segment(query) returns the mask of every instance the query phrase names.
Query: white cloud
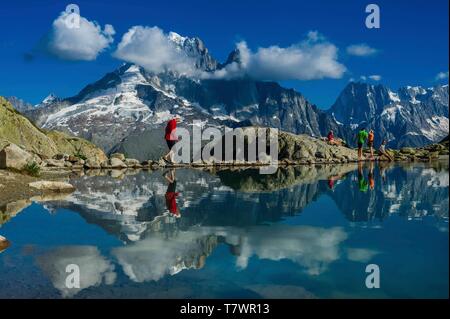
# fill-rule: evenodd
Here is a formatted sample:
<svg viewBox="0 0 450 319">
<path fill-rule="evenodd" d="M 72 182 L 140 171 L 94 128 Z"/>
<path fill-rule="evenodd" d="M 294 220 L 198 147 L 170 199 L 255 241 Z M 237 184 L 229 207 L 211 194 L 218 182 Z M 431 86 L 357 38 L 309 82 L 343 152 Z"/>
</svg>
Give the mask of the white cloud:
<svg viewBox="0 0 450 319">
<path fill-rule="evenodd" d="M 363 75 L 360 77 L 361 80 L 366 81 L 367 79 L 367 77 Z"/>
<path fill-rule="evenodd" d="M 62 59 L 69 60 L 84 60 L 86 61 L 95 60 L 97 56 L 113 42 L 113 37 L 115 33 L 113 26 L 108 24 L 103 28 L 94 21 L 90 21 L 85 18 L 80 16 L 80 23 L 79 28 L 69 27 L 66 22 L 69 14 L 66 12 L 62 12 L 58 18 L 53 23 L 52 30 L 49 37 L 48 48 L 50 53 Z"/>
<path fill-rule="evenodd" d="M 446 72 L 440 72 L 436 75 L 435 79 L 438 80 L 444 80 L 449 78 L 449 73 L 448 71 Z"/>
<path fill-rule="evenodd" d="M 113 55 L 117 58 L 133 63 L 137 64 L 143 67 L 148 71 L 158 73 L 168 70 L 175 71 L 182 74 L 192 75 L 196 73 L 195 66 L 195 62 L 192 58 L 188 57 L 186 53 L 178 48 L 173 42 L 169 40 L 166 34 L 159 27 L 154 27 L 134 26 L 127 31 L 123 36 L 116 50 Z"/>
<path fill-rule="evenodd" d="M 374 81 L 379 81 L 383 78 L 379 75 L 370 75 L 369 78 L 370 79 Z"/>
<path fill-rule="evenodd" d="M 328 78 L 341 78 L 346 71 L 346 67 L 342 64 L 338 62 L 338 48 L 334 45 L 324 40 L 323 36 L 314 31 L 308 33 L 307 40 L 297 44 L 286 47 L 272 46 L 265 48 L 258 48 L 255 53 L 249 49 L 246 42 L 241 42 L 236 45 L 240 53 L 240 64 L 234 62 L 228 65 L 224 68 L 215 72 L 212 76 L 214 78 L 230 78 L 247 75 L 258 80 L 310 80 Z"/>
<path fill-rule="evenodd" d="M 346 50 L 349 55 L 360 56 L 370 56 L 375 54 L 379 51 L 375 49 L 370 47 L 369 45 L 363 43 L 361 44 L 354 44 L 347 47 Z"/>
</svg>

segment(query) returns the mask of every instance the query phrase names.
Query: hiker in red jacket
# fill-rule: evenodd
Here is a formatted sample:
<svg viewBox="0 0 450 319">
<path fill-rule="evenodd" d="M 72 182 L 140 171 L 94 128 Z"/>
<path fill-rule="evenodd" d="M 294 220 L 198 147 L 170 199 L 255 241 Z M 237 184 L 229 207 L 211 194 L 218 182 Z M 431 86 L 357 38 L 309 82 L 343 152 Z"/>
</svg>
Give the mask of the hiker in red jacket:
<svg viewBox="0 0 450 319">
<path fill-rule="evenodd" d="M 176 124 L 180 122 L 180 117 L 176 116 L 170 120 L 167 124 L 165 131 L 165 138 L 169 151 L 163 158 L 166 162 L 173 164 L 174 163 L 173 156 L 174 158 L 174 153 L 172 150 L 173 146 L 175 145 L 178 140 L 178 138 L 176 134 Z"/>
</svg>

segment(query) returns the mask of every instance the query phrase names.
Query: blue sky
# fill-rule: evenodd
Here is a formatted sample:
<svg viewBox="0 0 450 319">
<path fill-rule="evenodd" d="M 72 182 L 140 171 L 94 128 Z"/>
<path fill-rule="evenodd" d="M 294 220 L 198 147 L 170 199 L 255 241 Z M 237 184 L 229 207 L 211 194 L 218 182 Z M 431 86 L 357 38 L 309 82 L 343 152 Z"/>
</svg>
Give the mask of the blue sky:
<svg viewBox="0 0 450 319">
<path fill-rule="evenodd" d="M 174 0 L 168 2 L 131 0 L 123 1 L 74 1 L 80 8 L 82 16 L 89 20 L 95 20 L 102 26 L 111 24 L 115 31 L 114 42 L 91 61 L 69 61 L 46 54 L 39 50 L 52 28 L 52 23 L 70 2 L 58 0 L 22 1 L 3 3 L 0 9 L 0 95 L 14 95 L 36 104 L 51 92 L 63 97 L 74 95 L 85 86 L 113 70 L 124 62 L 111 56 L 124 34 L 133 26 L 157 26 L 166 32 L 173 31 L 186 36 L 198 36 L 203 40 L 213 56 L 220 61 L 224 61 L 237 42 L 245 40 L 250 50 L 256 52 L 259 47 L 267 48 L 274 45 L 285 48 L 304 41 L 308 32 L 314 30 L 323 35 L 325 41 L 338 49 L 336 61 L 347 70 L 335 78 L 326 77 L 321 79 L 303 80 L 289 79 L 282 82 L 284 86 L 295 88 L 321 108 L 328 108 L 351 78 L 359 80 L 361 76 L 380 75 L 381 81 L 366 80 L 370 82 L 386 84 L 394 89 L 406 85 L 419 85 L 430 86 L 448 81 L 448 77 L 437 81 L 436 76 L 441 72 L 448 72 L 449 47 L 448 42 L 448 0 L 420 0 L 372 1 L 350 0 L 340 1 L 322 0 L 308 1 L 262 0 L 220 1 L 192 0 L 188 1 Z M 370 3 L 378 4 L 381 11 L 381 29 L 369 29 L 365 27 L 365 6 Z M 363 43 L 376 50 L 375 54 L 367 56 L 355 56 L 347 52 L 348 46 Z"/>
</svg>

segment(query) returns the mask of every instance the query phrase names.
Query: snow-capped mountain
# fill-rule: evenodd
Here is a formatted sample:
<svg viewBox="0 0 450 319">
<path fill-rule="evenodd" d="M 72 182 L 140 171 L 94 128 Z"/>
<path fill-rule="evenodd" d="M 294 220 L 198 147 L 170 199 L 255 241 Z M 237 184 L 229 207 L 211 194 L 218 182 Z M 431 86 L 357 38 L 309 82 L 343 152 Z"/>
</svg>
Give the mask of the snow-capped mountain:
<svg viewBox="0 0 450 319">
<path fill-rule="evenodd" d="M 210 55 L 208 50 L 204 44 L 202 40 L 197 37 L 191 38 L 182 36 L 174 32 L 170 32 L 168 37 L 178 48 L 186 53 L 189 57 L 194 58 L 196 68 L 205 71 L 215 71 L 219 67 L 219 63 Z"/>
<path fill-rule="evenodd" d="M 373 129 L 380 140 L 386 137 L 391 147 L 414 146 L 420 146 L 440 141 L 449 134 L 448 85 L 436 86 L 431 88 L 415 87 L 408 86 L 400 89 L 396 92 L 382 85 L 374 85 L 358 82 L 350 82 L 343 91 L 328 112 L 343 126 L 349 126 L 353 131 L 363 126 Z"/>
<path fill-rule="evenodd" d="M 204 79 L 182 76 L 172 72 L 154 74 L 134 64 L 125 64 L 98 81 L 87 86 L 75 96 L 61 100 L 57 99 L 43 107 L 31 110 L 26 114 L 43 128 L 62 130 L 74 135 L 83 137 L 102 147 L 106 152 L 126 149 L 129 155 L 144 158 L 150 156 L 148 149 L 153 149 L 155 145 L 149 145 L 147 137 L 155 131 L 162 136 L 162 125 L 175 114 L 179 114 L 187 127 L 195 120 L 201 120 L 203 125 L 221 125 L 234 126 L 254 124 L 274 127 L 296 133 L 305 133 L 317 136 L 324 135 L 329 128 L 334 128 L 337 132 L 341 129 L 331 117 L 306 100 L 301 94 L 291 89 L 286 89 L 273 82 L 262 82 L 247 78 L 239 78 L 231 80 Z M 195 59 L 196 67 L 204 72 L 212 72 L 222 67 L 210 54 L 201 39 L 183 37 L 175 33 L 170 33 L 167 38 L 191 58 Z M 129 143 L 141 145 L 146 140 L 145 146 L 128 148 Z M 239 56 L 235 53 L 229 56 Z"/>
<path fill-rule="evenodd" d="M 56 103 L 61 101 L 61 98 L 52 93 L 50 93 L 47 97 L 42 100 L 42 102 L 34 106 L 37 107 L 44 107 L 49 106 Z"/>
<path fill-rule="evenodd" d="M 40 107 L 25 111 L 26 115 L 43 128 L 60 130 L 88 139 L 103 148 L 106 152 L 121 151 L 139 159 L 157 159 L 161 154 L 153 151 L 157 149 L 166 150 L 162 137 L 165 122 L 175 114 L 180 115 L 185 126 L 192 127 L 193 120 L 200 120 L 203 126 L 232 126 L 255 125 L 267 126 L 298 134 L 308 134 L 314 136 L 324 136 L 331 129 L 339 136 L 351 142 L 354 136 L 354 131 L 362 122 L 368 123 L 376 129 L 378 133 L 388 138 L 393 146 L 409 144 L 415 146 L 437 141 L 448 134 L 448 87 L 438 87 L 431 89 L 407 88 L 394 92 L 383 86 L 372 86 L 361 83 L 352 83 L 346 87 L 330 111 L 323 111 L 311 103 L 299 92 L 281 87 L 278 83 L 258 81 L 245 76 L 232 79 L 221 79 L 205 76 L 200 77 L 180 75 L 171 71 L 155 74 L 139 66 L 127 63 L 95 82 L 88 85 L 73 97 L 62 99 L 51 96 L 41 103 Z M 175 46 L 195 62 L 197 69 L 206 74 L 219 70 L 231 63 L 240 63 L 240 53 L 238 49 L 232 51 L 223 65 L 211 56 L 203 42 L 198 38 L 188 38 L 172 32 L 167 37 Z"/>
</svg>

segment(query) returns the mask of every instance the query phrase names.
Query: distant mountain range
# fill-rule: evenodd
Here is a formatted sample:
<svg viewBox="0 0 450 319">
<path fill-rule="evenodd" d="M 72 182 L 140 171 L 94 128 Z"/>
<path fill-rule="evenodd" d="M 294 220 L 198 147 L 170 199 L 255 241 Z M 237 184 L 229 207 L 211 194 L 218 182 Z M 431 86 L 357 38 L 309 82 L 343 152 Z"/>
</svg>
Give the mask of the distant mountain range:
<svg viewBox="0 0 450 319">
<path fill-rule="evenodd" d="M 390 147 L 411 146 L 420 146 L 442 140 L 449 132 L 448 111 L 448 84 L 432 88 L 406 87 L 395 92 L 384 86 L 352 82 L 347 85 L 331 108 L 325 111 L 312 104 L 300 93 L 292 89 L 287 89 L 274 82 L 256 81 L 248 77 L 229 79 L 202 79 L 178 75 L 169 71 L 157 74 L 151 73 L 136 65 L 126 64 L 84 88 L 75 96 L 64 99 L 51 95 L 34 108 L 17 98 L 9 98 L 10 102 L 39 126 L 48 129 L 57 129 L 88 139 L 101 147 L 107 152 L 126 151 L 129 156 L 148 157 L 156 146 L 162 146 L 162 130 L 167 120 L 177 113 L 182 117 L 185 126 L 195 120 L 200 120 L 204 126 L 231 126 L 258 125 L 274 127 L 293 133 L 324 137 L 330 129 L 353 145 L 355 132 L 359 127 L 366 126 L 375 130 L 379 141 L 383 138 L 388 139 Z M 232 63 L 240 64 L 240 51 L 234 50 L 223 65 L 213 58 L 200 38 L 187 38 L 171 32 L 168 37 L 178 48 L 195 60 L 196 67 L 207 74 L 217 71 Z"/>
<path fill-rule="evenodd" d="M 410 146 L 421 146 L 440 141 L 449 134 L 449 92 L 448 85 L 437 86 L 432 88 L 414 87 L 409 86 L 401 88 L 396 92 L 382 85 L 371 85 L 364 83 L 356 83 L 352 82 L 345 88 L 336 101 L 328 111 L 341 126 L 348 126 L 353 130 L 363 127 L 372 128 L 381 138 L 386 138 L 390 145 L 395 147 Z"/>
</svg>

